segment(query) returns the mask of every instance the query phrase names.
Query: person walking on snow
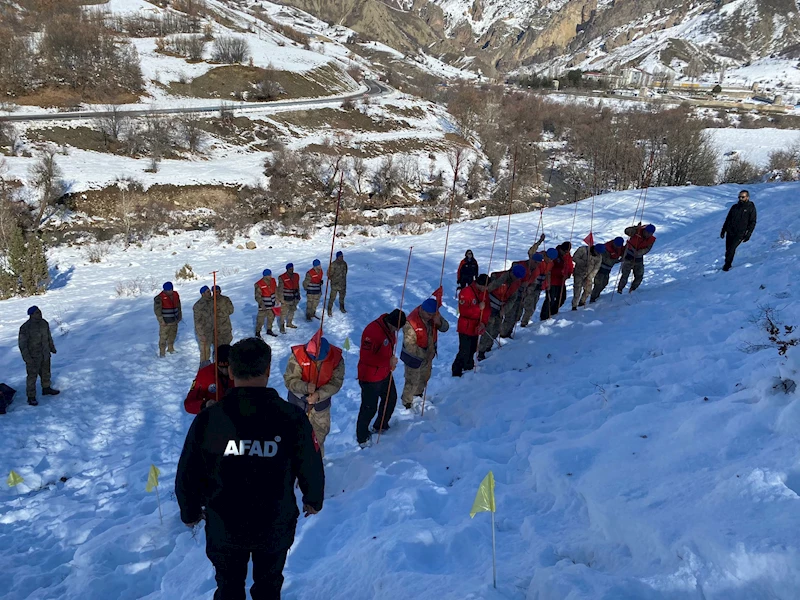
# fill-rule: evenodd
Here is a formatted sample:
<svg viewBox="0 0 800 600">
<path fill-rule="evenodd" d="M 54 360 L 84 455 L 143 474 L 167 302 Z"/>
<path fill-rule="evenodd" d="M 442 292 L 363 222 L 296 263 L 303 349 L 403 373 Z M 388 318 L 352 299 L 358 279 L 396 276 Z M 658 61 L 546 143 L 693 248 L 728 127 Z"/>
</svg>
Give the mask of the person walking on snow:
<svg viewBox="0 0 800 600">
<path fill-rule="evenodd" d="M 211 363 L 211 346 L 213 342 L 213 304 L 212 293 L 209 287 L 204 285 L 200 289 L 200 298 L 193 306 L 193 312 L 195 331 L 198 341 L 200 352 L 200 369 Z"/>
<path fill-rule="evenodd" d="M 631 293 L 640 286 L 644 276 L 644 255 L 650 252 L 656 240 L 654 233 L 656 229 L 651 223 L 643 227 L 640 222 L 638 225 L 626 228 L 624 234 L 629 236 L 621 268 L 621 278 L 616 292 L 621 294 L 626 287 L 631 270 L 633 270 L 634 278 L 630 289 Z"/>
<path fill-rule="evenodd" d="M 549 298 L 550 304 L 548 314 L 548 307 L 543 306 L 540 317 L 543 321 L 559 313 L 560 307 L 566 302 L 566 282 L 572 276 L 574 269 L 574 264 L 570 252 L 572 243 L 567 241 L 557 246 L 558 258 L 554 260 L 551 275 L 551 281 Z"/>
<path fill-rule="evenodd" d="M 283 400 L 274 389 L 267 387 L 271 364 L 271 349 L 259 338 L 248 338 L 231 347 L 229 371 L 235 385 L 219 402 L 200 412 L 189 429 L 178 464 L 174 488 L 180 510 L 181 521 L 192 529 L 205 519 L 206 553 L 214 567 L 217 587 L 214 597 L 218 600 L 244 600 L 249 561 L 253 560 L 251 596 L 255 599 L 279 600 L 284 579 L 282 574 L 288 552 L 294 541 L 299 512 L 295 495 L 295 482 L 299 485 L 305 517 L 316 514 L 324 507 L 324 467 L 312 427 L 301 409 Z"/>
<path fill-rule="evenodd" d="M 527 327 L 536 310 L 537 304 L 542 292 L 545 292 L 545 302 L 549 301 L 549 292 L 553 262 L 558 256 L 558 251 L 552 248 L 543 253 L 537 252 L 531 256 L 536 266 L 529 274 L 529 281 L 523 301 L 523 310 L 520 325 L 523 327 Z"/>
<path fill-rule="evenodd" d="M 459 350 L 452 366 L 452 376 L 461 377 L 463 372 L 474 369 L 474 359 L 478 346 L 479 338 L 489 321 L 491 309 L 489 303 L 487 287 L 489 277 L 485 274 L 480 274 L 473 283 L 461 290 L 459 294 L 459 314 L 457 326 L 457 330 L 459 337 Z"/>
<path fill-rule="evenodd" d="M 574 273 L 572 310 L 576 311 L 580 307 L 585 306 L 587 300 L 592 292 L 594 280 L 601 266 L 606 249 L 605 245 L 597 243 L 592 246 L 583 246 L 576 251 L 573 256 L 574 266 Z"/>
<path fill-rule="evenodd" d="M 159 356 L 164 357 L 166 352 L 175 353 L 174 344 L 177 336 L 178 326 L 182 319 L 182 314 L 180 298 L 178 292 L 174 291 L 173 284 L 169 282 L 164 283 L 162 292 L 154 298 L 154 312 L 159 323 Z"/>
<path fill-rule="evenodd" d="M 328 275 L 330 282 L 330 295 L 328 301 L 327 308 L 328 316 L 332 318 L 332 310 L 335 298 L 338 294 L 339 302 L 340 312 L 346 313 L 345 307 L 346 285 L 348 266 L 344 259 L 342 251 L 337 251 L 336 258 L 330 266 Z"/>
<path fill-rule="evenodd" d="M 740 190 L 738 197 L 738 202 L 731 207 L 721 230 L 720 237 L 726 238 L 726 246 L 725 261 L 722 271 L 730 271 L 736 250 L 741 243 L 748 242 L 756 226 L 757 218 L 757 211 L 754 203 L 750 201 L 750 196 L 748 190 Z"/>
<path fill-rule="evenodd" d="M 617 237 L 613 240 L 609 241 L 604 244 L 606 251 L 602 256 L 601 265 L 594 279 L 593 286 L 590 298 L 590 303 L 596 302 L 607 285 L 609 281 L 611 271 L 615 265 L 621 261 L 624 251 L 624 239 L 621 237 Z"/>
<path fill-rule="evenodd" d="M 286 264 L 286 272 L 278 277 L 277 298 L 281 306 L 281 312 L 279 317 L 280 329 L 281 333 L 286 333 L 285 326 L 293 329 L 297 328 L 293 323 L 294 314 L 300 299 L 300 286 L 299 275 L 294 272 L 294 268 L 292 263 Z"/>
<path fill-rule="evenodd" d="M 324 278 L 324 274 L 319 260 L 315 259 L 312 264 L 312 269 L 306 272 L 303 284 L 303 288 L 306 292 L 306 321 L 312 321 L 316 315 L 316 311 L 319 304 L 322 292 L 322 285 Z"/>
<path fill-rule="evenodd" d="M 472 250 L 467 250 L 465 253 L 465 258 L 460 261 L 457 273 L 457 288 L 459 291 L 470 285 L 478 275 L 479 269 L 478 263 L 474 257 Z"/>
<path fill-rule="evenodd" d="M 277 281 L 272 277 L 272 273 L 270 269 L 264 269 L 262 276 L 254 285 L 255 299 L 258 306 L 258 310 L 256 322 L 256 337 L 261 337 L 261 331 L 266 320 L 267 328 L 267 334 L 273 336 L 277 336 L 273 330 L 273 325 L 275 317 L 275 310 L 277 306 Z M 281 332 L 286 333 L 281 321 Z"/>
<path fill-rule="evenodd" d="M 390 427 L 389 422 L 396 406 L 397 394 L 394 379 L 392 375 L 398 362 L 394 352 L 397 339 L 397 332 L 405 326 L 407 320 L 404 312 L 397 308 L 390 313 L 384 314 L 366 326 L 362 334 L 357 376 L 361 389 L 361 404 L 356 425 L 356 440 L 363 449 L 371 445 L 370 421 L 375 417 L 371 432 L 387 431 Z M 380 398 L 380 410 L 377 409 Z"/>
<path fill-rule="evenodd" d="M 409 314 L 403 330 L 403 348 L 400 357 L 404 364 L 405 380 L 404 387 L 401 397 L 403 405 L 406 409 L 412 409 L 414 397 L 422 397 L 432 373 L 432 364 L 437 352 L 438 333 L 449 331 L 449 322 L 439 313 L 437 299 L 429 298 Z"/>
<path fill-rule="evenodd" d="M 233 381 L 229 376 L 228 368 L 229 362 L 230 346 L 226 344 L 220 344 L 215 356 L 216 363 L 211 363 L 200 368 L 184 401 L 184 408 L 188 414 L 199 414 L 201 410 L 213 405 L 224 397 L 228 390 L 234 387 Z"/>
<path fill-rule="evenodd" d="M 42 311 L 36 306 L 31 306 L 27 312 L 29 319 L 19 328 L 18 343 L 21 354 L 26 366 L 26 390 L 28 405 L 37 406 L 36 387 L 37 378 L 41 378 L 42 395 L 58 395 L 60 391 L 51 387 L 51 354 L 57 353 L 47 321 L 43 319 Z"/>
<path fill-rule="evenodd" d="M 503 309 L 507 303 L 517 292 L 528 271 L 521 265 L 514 265 L 510 270 L 492 274 L 487 287 L 490 306 L 490 317 L 480 337 L 477 357 L 480 362 L 486 358 L 485 353 L 491 350 L 504 325 Z M 510 320 L 514 315 L 506 313 Z"/>
<path fill-rule="evenodd" d="M 344 383 L 345 367 L 342 350 L 330 344 L 326 338 L 321 337 L 317 347 L 315 338 L 309 344 L 293 346 L 284 375 L 284 381 L 288 394 L 288 400 L 302 409 L 307 414 L 320 448 L 321 455 L 324 459 L 324 442 L 331 429 L 331 401 L 333 396 L 340 391 Z"/>
</svg>

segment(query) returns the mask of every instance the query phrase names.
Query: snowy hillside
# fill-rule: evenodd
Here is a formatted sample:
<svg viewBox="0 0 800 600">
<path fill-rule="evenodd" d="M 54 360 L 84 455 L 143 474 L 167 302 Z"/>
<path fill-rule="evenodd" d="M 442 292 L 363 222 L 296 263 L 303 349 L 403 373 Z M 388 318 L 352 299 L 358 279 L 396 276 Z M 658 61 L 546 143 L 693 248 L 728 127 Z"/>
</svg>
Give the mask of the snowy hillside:
<svg viewBox="0 0 800 600">
<path fill-rule="evenodd" d="M 333 430 L 326 443 L 326 504 L 321 514 L 302 521 L 287 566 L 283 598 L 294 600 L 512 599 L 517 600 L 794 600 L 800 589 L 800 561 L 795 534 L 800 526 L 799 395 L 785 392 L 780 377 L 800 380 L 797 346 L 783 359 L 756 322 L 766 306 L 787 326 L 800 326 L 798 271 L 800 225 L 797 183 L 751 186 L 760 219 L 751 241 L 741 247 L 731 272 L 720 272 L 724 245 L 718 234 L 737 187 L 652 189 L 647 196 L 645 218 L 659 227 L 644 284 L 634 295 L 605 294 L 599 303 L 517 331 L 515 337 L 460 381 L 448 376 L 458 342 L 454 329 L 441 336 L 424 418 L 399 409 L 380 445 L 358 451 L 353 437 L 360 396 L 355 374 L 361 330 L 368 322 L 399 304 L 409 245 L 413 250 L 405 307 L 410 310 L 438 286 L 445 231 L 389 239 L 339 238 L 350 269 L 348 313 L 326 321 L 326 336 L 339 346 L 350 338 L 345 388 L 333 401 Z M 3 422 L 0 471 L 17 470 L 26 483 L 0 492 L 0 597 L 7 600 L 210 599 L 215 585 L 201 534 L 196 540 L 180 522 L 171 487 L 178 455 L 191 419 L 181 404 L 198 365 L 197 345 L 190 329 L 190 307 L 209 278 L 178 285 L 186 315 L 174 356 L 159 361 L 152 295 L 187 261 L 200 274 L 219 269 L 221 289 L 235 302 L 234 337 L 251 335 L 256 311 L 251 288 L 263 268 L 279 269 L 290 260 L 302 271 L 317 257 L 327 261 L 330 239 L 322 235 L 308 241 L 254 236 L 260 249 L 250 252 L 219 244 L 212 234 L 179 234 L 125 251 L 118 247 L 99 265 L 88 264 L 80 248 L 53 251 L 54 284 L 44 297 L 0 302 L 0 372 L 4 381 L 20 391 Z M 58 352 L 53 358 L 54 383 L 63 392 L 33 408 L 24 403 L 24 367 L 16 346 L 17 331 L 33 301 L 50 321 Z M 455 325 L 454 272 L 466 248 L 487 270 L 496 219 L 454 225 L 447 259 L 444 315 Z M 631 223 L 640 192 L 604 195 L 595 202 L 594 234 L 609 239 Z M 590 202 L 545 210 L 544 231 L 554 243 L 572 236 L 575 244 L 590 231 Z M 477 486 L 490 468 L 497 478 L 498 590 L 491 588 L 491 534 L 487 515 L 468 518 Z M 274 340 L 272 384 L 284 395 L 282 376 L 291 345 L 309 340 L 313 326 L 302 321 L 298 330 Z M 522 258 L 536 233 L 539 213 L 513 216 L 508 260 Z M 144 492 L 150 464 L 160 467 L 165 523 L 159 524 L 155 495 Z M 492 271 L 503 262 L 506 221 L 502 218 Z M 141 297 L 118 297 L 114 288 L 135 282 L 145 290 Z"/>
</svg>

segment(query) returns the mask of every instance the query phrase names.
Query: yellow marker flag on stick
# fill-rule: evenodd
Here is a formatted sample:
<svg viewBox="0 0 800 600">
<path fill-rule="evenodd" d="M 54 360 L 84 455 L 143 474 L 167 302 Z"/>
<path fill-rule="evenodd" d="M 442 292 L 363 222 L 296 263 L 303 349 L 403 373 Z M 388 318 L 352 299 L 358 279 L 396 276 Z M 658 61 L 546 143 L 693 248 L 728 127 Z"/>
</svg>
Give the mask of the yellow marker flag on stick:
<svg viewBox="0 0 800 600">
<path fill-rule="evenodd" d="M 492 538 L 493 568 L 493 585 L 496 589 L 496 551 L 495 528 L 495 514 L 496 510 L 495 493 L 495 482 L 493 472 L 489 472 L 480 484 L 470 515 L 472 519 L 479 512 L 491 512 Z"/>
<path fill-rule="evenodd" d="M 158 479 L 160 474 L 160 470 L 155 465 L 151 465 L 148 476 L 146 487 L 146 492 L 151 492 L 155 488 L 157 499 L 160 520 L 163 525 L 163 517 L 160 502 L 160 498 L 158 490 L 159 483 Z"/>
<path fill-rule="evenodd" d="M 148 476 L 146 487 L 146 492 L 152 492 L 154 488 L 158 487 L 159 483 L 158 479 L 160 474 L 160 470 L 154 465 L 151 465 Z"/>
<path fill-rule="evenodd" d="M 350 343 L 349 337 L 347 337 L 344 343 L 343 348 L 345 351 L 349 351 L 351 346 Z"/>
<path fill-rule="evenodd" d="M 14 487 L 24 482 L 24 479 L 17 473 L 13 470 L 11 470 L 9 475 L 7 479 L 7 485 L 10 487 Z"/>
<path fill-rule="evenodd" d="M 478 512 L 490 512 L 494 513 L 496 511 L 495 496 L 495 482 L 493 472 L 489 472 L 480 484 L 470 515 L 472 519 Z"/>
</svg>

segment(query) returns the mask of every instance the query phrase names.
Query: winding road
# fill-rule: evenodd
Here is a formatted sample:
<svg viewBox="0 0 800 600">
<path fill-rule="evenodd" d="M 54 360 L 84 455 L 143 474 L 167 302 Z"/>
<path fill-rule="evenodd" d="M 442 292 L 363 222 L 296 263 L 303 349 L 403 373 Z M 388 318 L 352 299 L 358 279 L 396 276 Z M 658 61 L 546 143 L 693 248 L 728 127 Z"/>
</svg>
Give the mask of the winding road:
<svg viewBox="0 0 800 600">
<path fill-rule="evenodd" d="M 259 103 L 239 102 L 231 103 L 225 102 L 224 107 L 229 110 L 253 110 L 267 108 L 285 109 L 290 108 L 301 109 L 305 107 L 317 108 L 322 106 L 339 105 L 348 100 L 358 100 L 365 97 L 378 97 L 386 95 L 394 91 L 390 87 L 377 81 L 365 79 L 364 83 L 369 87 L 366 92 L 362 91 L 346 96 L 339 96 L 287 101 L 265 102 Z M 113 111 L 77 111 L 73 112 L 30 114 L 0 116 L 0 121 L 17 122 L 50 121 L 63 120 L 91 119 L 112 116 Z M 138 117 L 163 114 L 181 114 L 217 112 L 222 108 L 222 102 L 218 102 L 214 105 L 189 107 L 155 108 L 124 110 L 116 111 L 117 116 L 132 117 Z"/>
</svg>

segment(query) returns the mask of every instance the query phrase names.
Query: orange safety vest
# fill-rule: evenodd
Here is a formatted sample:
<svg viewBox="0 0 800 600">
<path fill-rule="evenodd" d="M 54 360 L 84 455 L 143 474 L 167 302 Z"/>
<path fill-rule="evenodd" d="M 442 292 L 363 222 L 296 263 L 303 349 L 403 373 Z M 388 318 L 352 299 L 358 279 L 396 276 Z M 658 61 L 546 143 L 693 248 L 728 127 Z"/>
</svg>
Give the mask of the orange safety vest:
<svg viewBox="0 0 800 600">
<path fill-rule="evenodd" d="M 310 275 L 310 282 L 307 290 L 307 294 L 316 295 L 321 294 L 322 290 L 322 284 L 324 276 L 324 273 L 321 268 L 318 272 L 316 268 L 312 268 L 312 269 L 308 271 L 306 275 Z"/>
<path fill-rule="evenodd" d="M 292 347 L 293 355 L 303 370 L 302 379 L 308 383 L 315 383 L 316 387 L 320 388 L 328 384 L 331 380 L 336 369 L 339 365 L 342 359 L 342 350 L 337 347 L 331 345 L 328 354 L 321 364 L 318 371 L 316 362 L 311 359 L 307 353 L 304 344 Z"/>
<path fill-rule="evenodd" d="M 300 300 L 299 283 L 299 274 L 293 273 L 291 276 L 287 273 L 283 273 L 280 278 L 284 288 L 284 300 L 287 301 Z"/>
<path fill-rule="evenodd" d="M 262 297 L 266 298 L 271 296 L 275 294 L 277 287 L 277 283 L 274 278 L 271 278 L 269 282 L 264 282 L 263 278 L 258 280 L 257 284 L 260 288 Z"/>
<path fill-rule="evenodd" d="M 161 299 L 162 307 L 162 318 L 168 323 L 177 321 L 179 312 L 178 307 L 180 303 L 178 292 L 174 290 L 172 296 L 168 295 L 164 290 L 159 295 Z"/>
<path fill-rule="evenodd" d="M 429 339 L 427 327 L 419 313 L 421 307 L 417 307 L 408 315 L 407 320 L 414 330 L 416 334 L 416 338 L 417 346 L 424 349 L 427 349 L 429 344 Z M 436 327 L 432 326 L 432 332 L 433 344 L 436 345 L 438 340 L 438 331 Z"/>
</svg>

